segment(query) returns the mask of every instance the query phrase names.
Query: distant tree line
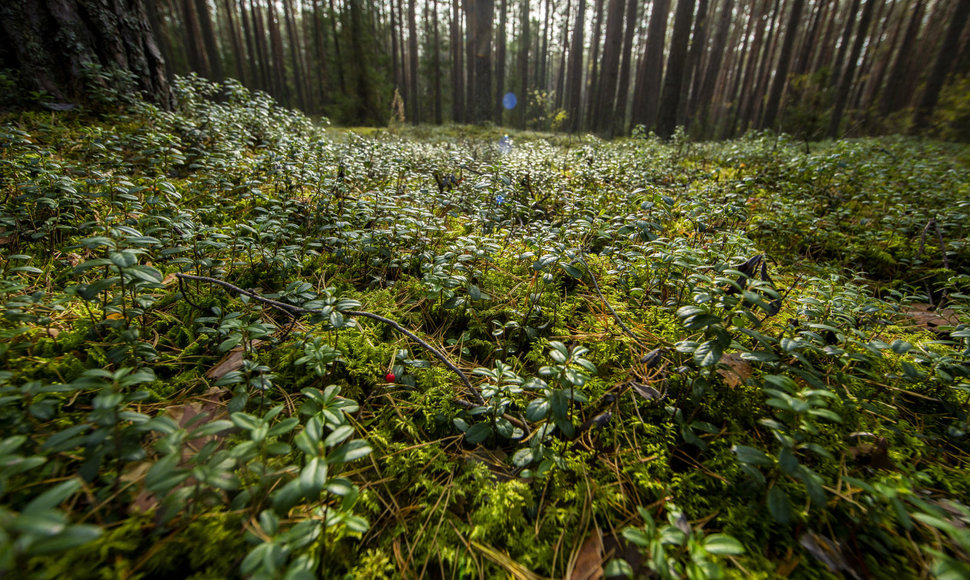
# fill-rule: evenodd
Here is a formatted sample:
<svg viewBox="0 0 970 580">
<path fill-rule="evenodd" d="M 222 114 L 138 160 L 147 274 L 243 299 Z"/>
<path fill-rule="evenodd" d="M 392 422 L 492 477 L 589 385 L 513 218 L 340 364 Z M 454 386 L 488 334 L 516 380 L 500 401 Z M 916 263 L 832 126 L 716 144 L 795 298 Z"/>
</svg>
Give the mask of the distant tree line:
<svg viewBox="0 0 970 580">
<path fill-rule="evenodd" d="M 421 0 L 144 0 L 144 7 L 169 74 L 195 72 L 216 81 L 231 75 L 250 88 L 266 91 L 285 104 L 347 124 L 384 124 L 394 116 L 415 123 L 483 123 L 594 132 L 607 136 L 629 133 L 635 126 L 668 137 L 681 125 L 695 138 L 733 137 L 751 129 L 779 129 L 810 138 L 884 132 L 923 131 L 940 118 L 933 113 L 945 107 L 951 123 L 966 123 L 970 113 L 970 0 Z M 51 7 L 94 0 L 35 0 Z M 505 93 L 516 95 L 515 108 L 502 106 Z"/>
</svg>

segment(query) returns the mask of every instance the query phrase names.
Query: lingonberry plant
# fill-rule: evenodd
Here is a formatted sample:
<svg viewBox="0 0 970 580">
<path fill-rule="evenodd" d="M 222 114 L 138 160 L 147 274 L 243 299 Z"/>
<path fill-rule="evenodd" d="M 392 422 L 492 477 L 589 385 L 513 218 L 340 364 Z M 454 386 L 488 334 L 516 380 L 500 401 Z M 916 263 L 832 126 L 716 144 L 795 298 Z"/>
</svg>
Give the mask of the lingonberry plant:
<svg viewBox="0 0 970 580">
<path fill-rule="evenodd" d="M 193 76 L 176 79 L 177 108 L 168 112 L 107 88 L 92 97 L 100 111 L 0 113 L 0 574 L 41 578 L 152 577 L 591 577 L 603 574 L 670 577 L 968 577 L 970 571 L 970 243 L 968 150 L 964 146 L 898 137 L 807 144 L 766 132 L 727 142 L 693 143 L 681 131 L 668 143 L 644 133 L 614 141 L 477 127 L 333 130 L 232 81 L 215 84 Z M 107 87 L 124 84 L 108 70 L 91 68 Z"/>
</svg>

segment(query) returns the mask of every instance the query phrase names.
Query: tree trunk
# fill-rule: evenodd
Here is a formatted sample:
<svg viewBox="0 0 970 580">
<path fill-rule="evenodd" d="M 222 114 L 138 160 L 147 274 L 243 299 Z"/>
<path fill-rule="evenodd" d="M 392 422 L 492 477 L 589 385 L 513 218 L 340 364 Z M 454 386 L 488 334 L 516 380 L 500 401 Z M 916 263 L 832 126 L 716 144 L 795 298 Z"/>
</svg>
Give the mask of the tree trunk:
<svg viewBox="0 0 970 580">
<path fill-rule="evenodd" d="M 555 88 L 555 108 L 562 108 L 565 89 L 564 91 L 566 72 L 566 48 L 568 40 L 568 27 L 569 17 L 571 13 L 571 0 L 567 0 L 565 16 L 563 19 L 563 24 L 560 60 Z"/>
<path fill-rule="evenodd" d="M 632 122 L 636 124 L 642 124 L 648 129 L 655 128 L 663 71 L 663 55 L 670 4 L 670 0 L 655 0 L 652 4 L 646 48 L 639 67 L 635 89 Z"/>
<path fill-rule="evenodd" d="M 245 85 L 247 81 L 244 63 L 246 59 L 246 54 L 242 43 L 241 36 L 234 13 L 235 9 L 231 0 L 224 0 L 223 4 L 228 22 L 229 36 L 232 48 L 232 55 L 236 78 Z"/>
<path fill-rule="evenodd" d="M 503 118 L 503 96 L 505 92 L 506 31 L 507 19 L 507 0 L 501 0 L 500 8 L 499 27 L 498 35 L 496 40 L 495 61 L 495 73 L 496 91 L 494 120 L 496 124 L 501 125 Z"/>
<path fill-rule="evenodd" d="M 632 53 L 637 27 L 637 20 L 638 4 L 637 0 L 628 0 L 626 17 L 624 42 L 622 52 L 618 84 L 615 99 L 615 112 L 610 131 L 611 136 L 626 126 L 627 107 L 629 99 L 630 74 L 632 59 Z"/>
<path fill-rule="evenodd" d="M 696 0 L 678 0 L 675 16 L 675 20 L 671 45 L 666 67 L 667 73 L 664 80 L 657 122 L 657 133 L 660 137 L 667 138 L 673 135 L 676 123 L 680 91 L 685 75 L 685 64 L 693 16 Z"/>
<path fill-rule="evenodd" d="M 857 61 L 867 34 L 875 0 L 867 0 L 866 4 L 863 9 L 858 28 L 848 59 L 844 64 L 844 68 L 836 95 L 832 114 L 830 118 L 827 134 L 830 138 L 836 138 L 839 134 L 839 127 L 847 102 L 853 79 Z"/>
<path fill-rule="evenodd" d="M 784 88 L 787 84 L 787 80 L 793 46 L 805 0 L 794 0 L 786 27 L 786 32 L 778 65 L 775 74 L 765 111 L 762 126 L 769 127 L 774 127 Z"/>
<path fill-rule="evenodd" d="M 284 53 L 278 15 L 275 6 L 275 1 L 271 1 L 267 3 L 268 8 L 267 19 L 267 25 L 269 28 L 273 58 L 274 84 L 274 96 L 287 106 L 291 105 L 288 83 L 285 67 Z"/>
<path fill-rule="evenodd" d="M 516 118 L 518 128 L 524 128 L 526 123 L 526 112 L 528 99 L 529 71 L 529 64 L 530 22 L 529 0 L 522 0 L 521 25 L 518 60 L 519 85 L 518 108 Z"/>
<path fill-rule="evenodd" d="M 416 19 L 416 0 L 409 0 L 408 7 L 408 98 L 407 107 L 409 120 L 413 123 L 418 123 L 422 122 L 422 113 L 419 100 L 419 91 L 418 80 L 419 76 L 418 65 L 418 41 Z"/>
<path fill-rule="evenodd" d="M 970 15 L 970 0 L 958 0 L 954 12 L 949 21 L 944 38 L 937 54 L 913 118 L 913 129 L 917 131 L 927 128 L 941 90 L 948 74 L 956 60 L 958 53 L 960 37 Z"/>
<path fill-rule="evenodd" d="M 331 30 L 334 44 L 334 50 L 336 69 L 338 80 L 338 90 L 339 94 L 347 95 L 347 86 L 345 81 L 344 66 L 343 60 L 341 54 L 341 42 L 338 34 L 336 12 L 334 5 L 334 0 L 329 0 L 329 14 L 331 26 Z"/>
<path fill-rule="evenodd" d="M 475 9 L 474 46 L 475 56 L 474 69 L 476 105 L 475 110 L 475 122 L 481 122 L 490 119 L 492 110 L 492 60 L 491 56 L 494 10 L 494 0 L 474 0 Z"/>
<path fill-rule="evenodd" d="M 313 26 L 314 44 L 316 61 L 313 67 L 316 79 L 316 87 L 311 93 L 321 106 L 330 104 L 327 69 L 326 46 L 326 37 L 323 19 L 323 12 L 319 5 L 322 0 L 311 0 L 313 4 Z"/>
<path fill-rule="evenodd" d="M 705 67 L 699 89 L 692 97 L 691 109 L 695 114 L 700 113 L 701 126 L 706 129 L 708 106 L 711 100 L 724 55 L 728 48 L 726 44 L 732 18 L 733 4 L 734 0 L 725 0 L 721 10 L 717 28 L 711 43 L 710 56 Z"/>
<path fill-rule="evenodd" d="M 573 29 L 573 37 L 569 52 L 567 68 L 567 76 L 565 100 L 565 105 L 570 131 L 575 132 L 581 128 L 581 99 L 584 44 L 584 28 L 585 0 L 580 0 Z"/>
<path fill-rule="evenodd" d="M 286 27 L 289 44 L 292 67 L 293 67 L 294 85 L 296 91 L 298 107 L 302 110 L 308 111 L 307 100 L 305 92 L 305 79 L 304 68 L 301 60 L 303 51 L 301 45 L 301 39 L 295 23 L 294 10 L 292 4 L 292 0 L 284 0 L 283 4 Z"/>
<path fill-rule="evenodd" d="M 597 131 L 607 137 L 612 137 L 613 117 L 615 109 L 615 98 L 619 72 L 619 65 L 623 36 L 623 22 L 624 4 L 623 0 L 610 0 L 607 12 L 607 21 L 602 66 L 595 98 L 596 102 L 595 111 L 595 117 L 591 120 Z"/>
<path fill-rule="evenodd" d="M 600 67 L 600 51 L 602 43 L 602 35 L 604 4 L 604 0 L 596 0 L 594 11 L 594 20 L 593 35 L 590 40 L 590 49 L 591 53 L 587 66 L 580 66 L 584 71 L 588 70 L 584 93 L 582 97 L 583 104 L 578 111 L 584 122 L 580 125 L 588 129 L 596 130 L 594 119 L 597 101 L 596 96 L 599 85 Z"/>
<path fill-rule="evenodd" d="M 144 4 L 138 1 L 118 1 L 111 10 L 106 8 L 97 0 L 32 0 L 28 2 L 0 2 L 0 25 L 2 36 L 9 44 L 2 52 L 8 55 L 4 66 L 18 70 L 22 80 L 30 89 L 46 91 L 59 101 L 70 102 L 84 100 L 85 83 L 97 82 L 85 76 L 85 67 L 94 64 L 106 67 L 117 67 L 132 73 L 137 88 L 145 98 L 167 108 L 172 106 L 172 96 L 165 73 L 164 60 L 156 42 Z"/>
<path fill-rule="evenodd" d="M 432 61 L 433 78 L 432 82 L 433 96 L 433 120 L 436 125 L 441 125 L 443 121 L 441 80 L 442 74 L 440 58 L 440 42 L 437 4 L 437 0 L 430 0 L 432 7 L 433 44 Z"/>
<path fill-rule="evenodd" d="M 464 73 L 461 22 L 460 0 L 453 0 L 452 6 L 451 33 L 452 75 L 452 117 L 455 122 L 463 122 L 465 118 L 463 72 Z"/>
<path fill-rule="evenodd" d="M 202 39 L 209 65 L 208 76 L 214 80 L 221 81 L 224 77 L 221 55 L 216 40 L 207 1 L 205 0 L 196 0 L 195 3 L 202 34 Z"/>
<path fill-rule="evenodd" d="M 696 93 L 698 89 L 695 85 L 699 83 L 700 75 L 700 66 L 701 56 L 706 44 L 708 0 L 699 0 L 695 18 L 694 29 L 690 44 L 690 48 L 687 59 L 686 76 L 681 88 L 678 107 L 677 124 L 688 128 L 691 113 L 689 106 L 691 92 Z"/>
</svg>

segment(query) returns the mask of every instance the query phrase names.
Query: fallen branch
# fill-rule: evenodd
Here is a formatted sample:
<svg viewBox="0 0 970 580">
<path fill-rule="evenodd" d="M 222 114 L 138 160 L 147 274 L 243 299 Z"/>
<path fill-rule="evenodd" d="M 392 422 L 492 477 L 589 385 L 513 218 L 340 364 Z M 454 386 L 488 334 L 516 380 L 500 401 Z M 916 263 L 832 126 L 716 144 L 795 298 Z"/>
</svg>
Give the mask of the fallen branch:
<svg viewBox="0 0 970 580">
<path fill-rule="evenodd" d="M 395 321 L 390 319 L 367 311 L 349 310 L 343 310 L 342 314 L 350 316 L 357 316 L 371 319 L 383 323 L 409 338 L 433 355 L 459 377 L 468 390 L 480 404 L 486 404 L 478 390 L 474 388 L 467 375 L 463 372 L 440 351 Z M 273 300 L 219 279 L 180 273 L 175 276 L 180 279 L 195 280 L 215 284 L 283 311 L 293 317 L 301 316 L 307 314 L 322 314 L 322 310 L 306 308 Z M 185 294 L 184 288 L 182 289 L 183 297 Z"/>
<path fill-rule="evenodd" d="M 632 338 L 635 343 L 642 348 L 646 349 L 646 347 L 628 327 L 624 323 L 618 314 L 606 298 L 601 291 L 596 279 L 589 266 L 583 258 L 579 256 L 578 261 L 583 264 L 593 284 L 595 290 L 601 300 L 611 313 L 621 328 L 628 336 Z"/>
</svg>

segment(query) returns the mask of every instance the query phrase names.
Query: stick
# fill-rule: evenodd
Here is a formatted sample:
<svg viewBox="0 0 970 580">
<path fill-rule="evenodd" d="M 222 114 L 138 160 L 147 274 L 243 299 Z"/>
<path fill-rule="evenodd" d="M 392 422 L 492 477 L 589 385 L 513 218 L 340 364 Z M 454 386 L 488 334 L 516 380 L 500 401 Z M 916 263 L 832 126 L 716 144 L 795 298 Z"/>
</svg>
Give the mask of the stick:
<svg viewBox="0 0 970 580">
<path fill-rule="evenodd" d="M 486 404 L 478 390 L 474 388 L 466 374 L 464 373 L 441 352 L 395 321 L 367 311 L 347 310 L 341 312 L 346 315 L 368 318 L 385 324 L 414 341 L 444 364 L 460 378 L 465 386 L 480 404 Z M 218 285 L 232 291 L 249 297 L 283 311 L 292 316 L 307 314 L 322 314 L 322 310 L 314 309 L 309 309 L 294 305 L 281 302 L 267 298 L 219 279 L 181 273 L 177 273 L 176 278 L 202 281 Z"/>
</svg>

